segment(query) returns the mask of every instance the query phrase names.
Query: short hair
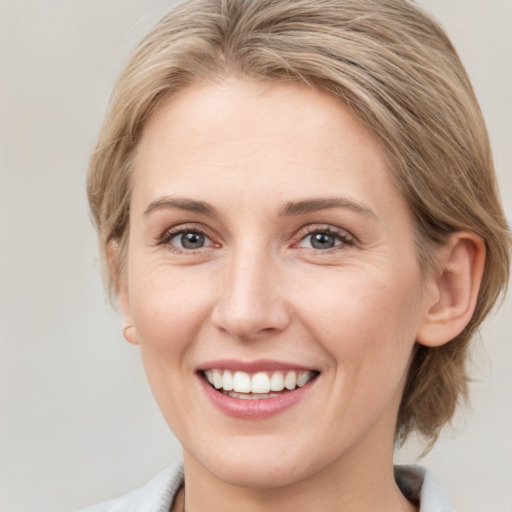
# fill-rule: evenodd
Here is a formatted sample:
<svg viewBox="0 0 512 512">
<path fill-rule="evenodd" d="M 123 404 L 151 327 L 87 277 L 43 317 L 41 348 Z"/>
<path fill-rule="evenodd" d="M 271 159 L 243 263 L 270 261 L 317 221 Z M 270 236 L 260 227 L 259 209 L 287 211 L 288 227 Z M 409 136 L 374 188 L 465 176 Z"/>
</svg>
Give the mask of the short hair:
<svg viewBox="0 0 512 512">
<path fill-rule="evenodd" d="M 141 42 L 121 74 L 88 171 L 88 194 L 91 210 L 98 232 L 107 285 L 112 295 L 125 265 L 130 209 L 132 160 L 146 123 L 162 102 L 193 83 L 221 80 L 230 75 L 254 80 L 300 84 L 339 99 L 377 137 L 388 156 L 393 179 L 405 198 L 414 220 L 418 262 L 425 272 L 433 266 L 435 249 L 452 233 L 466 229 L 479 235 L 486 245 L 486 262 L 474 316 L 461 334 L 447 344 L 433 348 L 416 345 L 397 419 L 396 440 L 401 444 L 413 430 L 421 434 L 432 446 L 444 424 L 451 420 L 458 403 L 468 400 L 468 342 L 507 286 L 510 263 L 510 233 L 500 204 L 486 127 L 469 79 L 453 46 L 435 19 L 408 0 L 189 0 L 171 10 Z M 109 264 L 108 247 L 113 242 L 119 247 Z"/>
</svg>

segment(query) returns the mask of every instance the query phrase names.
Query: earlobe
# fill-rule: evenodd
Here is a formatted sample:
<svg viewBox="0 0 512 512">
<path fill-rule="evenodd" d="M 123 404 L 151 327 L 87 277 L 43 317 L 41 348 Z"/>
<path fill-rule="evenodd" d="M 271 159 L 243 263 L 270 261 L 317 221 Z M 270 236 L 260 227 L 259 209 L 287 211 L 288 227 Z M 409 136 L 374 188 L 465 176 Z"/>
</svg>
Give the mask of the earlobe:
<svg viewBox="0 0 512 512">
<path fill-rule="evenodd" d="M 483 274 L 485 259 L 485 244 L 479 236 L 471 232 L 457 232 L 450 236 L 447 241 L 440 250 L 438 255 L 437 276 L 433 281 L 433 293 L 430 294 L 431 300 L 426 306 L 426 312 L 417 335 L 417 342 L 423 345 L 433 347 L 442 345 L 450 341 L 460 334 L 470 321 L 474 312 Z"/>
<path fill-rule="evenodd" d="M 133 324 L 129 324 L 131 325 L 126 325 L 123 329 L 123 335 L 125 339 L 129 342 L 133 344 L 138 344 L 137 341 L 135 327 Z"/>
</svg>

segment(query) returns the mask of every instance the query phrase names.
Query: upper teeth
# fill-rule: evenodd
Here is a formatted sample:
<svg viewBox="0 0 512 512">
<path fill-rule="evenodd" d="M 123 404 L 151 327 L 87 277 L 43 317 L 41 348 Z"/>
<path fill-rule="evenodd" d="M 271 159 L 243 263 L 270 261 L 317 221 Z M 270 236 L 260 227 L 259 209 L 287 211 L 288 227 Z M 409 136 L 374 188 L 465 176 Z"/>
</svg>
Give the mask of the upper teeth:
<svg viewBox="0 0 512 512">
<path fill-rule="evenodd" d="M 204 371 L 207 380 L 217 389 L 221 389 L 225 391 L 234 391 L 240 393 L 252 393 L 265 394 L 271 391 L 278 392 L 284 389 L 293 390 L 297 387 L 302 387 L 314 377 L 315 373 L 312 371 L 300 371 L 298 372 L 293 370 L 285 372 L 278 371 L 274 372 L 259 372 L 252 374 L 240 371 L 233 372 L 228 370 L 216 369 Z"/>
</svg>

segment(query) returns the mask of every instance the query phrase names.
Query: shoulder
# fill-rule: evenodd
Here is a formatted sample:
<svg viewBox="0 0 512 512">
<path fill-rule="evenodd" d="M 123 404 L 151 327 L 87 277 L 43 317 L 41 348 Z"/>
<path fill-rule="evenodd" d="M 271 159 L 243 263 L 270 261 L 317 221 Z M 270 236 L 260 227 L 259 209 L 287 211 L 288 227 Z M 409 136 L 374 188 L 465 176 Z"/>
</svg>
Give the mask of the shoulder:
<svg viewBox="0 0 512 512">
<path fill-rule="evenodd" d="M 176 464 L 166 469 L 160 473 L 144 486 L 128 493 L 118 498 L 104 502 L 82 509 L 76 512 L 168 512 L 175 496 L 183 483 L 183 469 L 182 464 Z"/>
<path fill-rule="evenodd" d="M 399 465 L 394 467 L 395 479 L 402 493 L 409 499 L 420 504 L 420 512 L 455 512 L 454 508 L 451 504 L 443 490 L 433 474 L 423 467 L 418 465 Z"/>
</svg>

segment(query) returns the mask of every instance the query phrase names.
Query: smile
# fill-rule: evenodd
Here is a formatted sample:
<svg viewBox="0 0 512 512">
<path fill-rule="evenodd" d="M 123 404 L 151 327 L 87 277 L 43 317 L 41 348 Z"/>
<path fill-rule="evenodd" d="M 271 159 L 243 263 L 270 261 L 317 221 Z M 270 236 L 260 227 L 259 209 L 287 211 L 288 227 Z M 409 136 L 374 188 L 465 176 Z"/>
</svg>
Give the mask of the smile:
<svg viewBox="0 0 512 512">
<path fill-rule="evenodd" d="M 249 373 L 242 371 L 235 371 L 224 369 L 210 369 L 203 372 L 205 379 L 217 390 L 231 397 L 241 399 L 267 399 L 280 396 L 284 393 L 303 387 L 309 382 L 317 376 L 318 372 L 307 370 L 295 371 L 297 370 L 279 371 L 261 371 L 254 373 Z"/>
<path fill-rule="evenodd" d="M 281 362 L 271 361 L 264 361 L 244 362 L 232 360 L 219 361 L 207 363 L 196 372 L 202 389 L 211 404 L 222 413 L 237 419 L 254 420 L 261 420 L 280 414 L 290 407 L 303 401 L 305 396 L 310 394 L 322 372 L 316 370 Z"/>
</svg>

